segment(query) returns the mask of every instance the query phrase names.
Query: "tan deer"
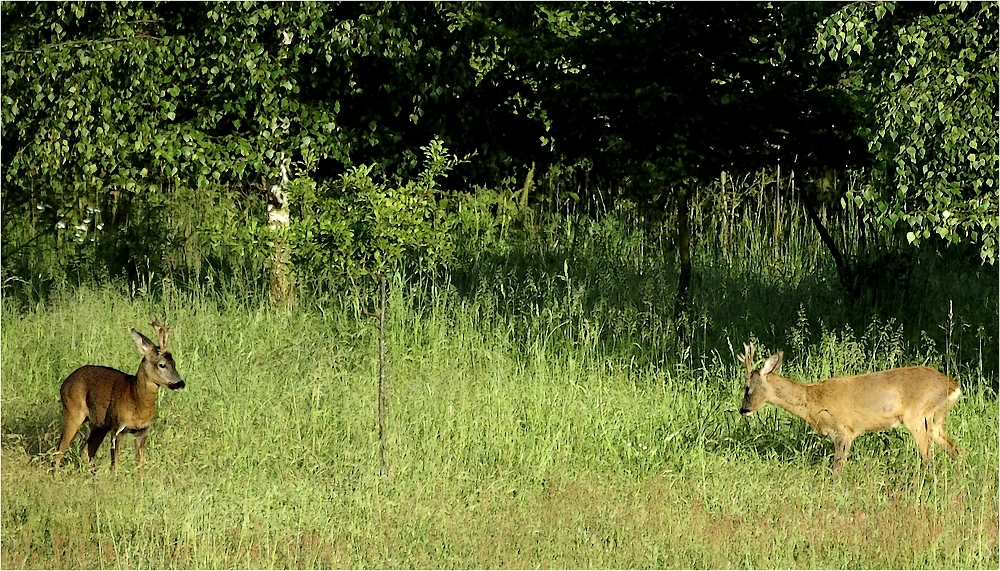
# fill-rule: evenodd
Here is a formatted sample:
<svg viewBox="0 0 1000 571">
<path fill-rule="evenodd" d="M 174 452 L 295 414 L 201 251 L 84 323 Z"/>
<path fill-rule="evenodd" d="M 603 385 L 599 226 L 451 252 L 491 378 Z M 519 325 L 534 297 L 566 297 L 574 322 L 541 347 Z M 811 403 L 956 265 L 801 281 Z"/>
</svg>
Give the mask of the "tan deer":
<svg viewBox="0 0 1000 571">
<path fill-rule="evenodd" d="M 753 367 L 754 345 L 744 344 L 745 353 L 739 358 L 748 371 L 745 392 L 740 412 L 746 416 L 769 402 L 803 419 L 820 434 L 832 440 L 834 446 L 833 475 L 839 474 L 849 454 L 853 440 L 865 432 L 895 428 L 903 424 L 909 429 L 925 462 L 932 459 L 932 440 L 937 443 L 954 459 L 958 458 L 959 452 L 945 430 L 945 416 L 962 394 L 958 384 L 946 375 L 924 366 L 906 367 L 862 375 L 831 378 L 818 383 L 802 384 L 794 382 L 776 373 L 783 361 L 783 352 L 770 356 L 758 370 Z"/>
<path fill-rule="evenodd" d="M 172 389 L 181 389 L 186 385 L 176 371 L 174 361 L 167 345 L 169 330 L 168 326 L 155 321 L 151 324 L 157 332 L 159 347 L 133 328 L 130 335 L 143 358 L 135 376 L 108 367 L 87 365 L 79 368 L 67 377 L 60 390 L 63 417 L 62 434 L 55 460 L 56 467 L 82 424 L 89 419 L 91 431 L 81 455 L 89 462 L 93 460 L 105 436 L 112 432 L 111 449 L 111 468 L 116 467 L 120 440 L 124 433 L 134 433 L 138 466 L 143 464 L 143 447 L 156 414 L 158 388 L 162 386 Z"/>
</svg>

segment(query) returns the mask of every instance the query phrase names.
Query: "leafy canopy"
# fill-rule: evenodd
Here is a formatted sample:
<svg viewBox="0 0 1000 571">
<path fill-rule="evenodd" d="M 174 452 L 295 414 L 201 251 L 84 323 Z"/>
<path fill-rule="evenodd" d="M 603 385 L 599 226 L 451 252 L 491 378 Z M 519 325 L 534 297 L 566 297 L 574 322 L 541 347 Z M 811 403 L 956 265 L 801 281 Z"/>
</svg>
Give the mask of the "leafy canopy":
<svg viewBox="0 0 1000 571">
<path fill-rule="evenodd" d="M 376 164 L 353 167 L 335 183 L 318 186 L 310 179 L 300 179 L 289 184 L 288 192 L 294 217 L 290 230 L 294 264 L 313 276 L 354 278 L 383 274 L 401 264 L 409 264 L 417 269 L 430 268 L 448 260 L 452 252 L 450 229 L 454 218 L 448 217 L 440 182 L 460 160 L 450 154 L 438 138 L 421 148 L 423 155 L 423 170 L 415 177 L 405 181 L 395 176 L 389 182 Z"/>
<path fill-rule="evenodd" d="M 873 116 L 865 134 L 877 162 L 878 188 L 854 189 L 844 198 L 866 208 L 878 222 L 903 232 L 910 243 L 918 244 L 933 237 L 952 244 L 967 243 L 977 248 L 982 259 L 993 264 L 997 259 L 998 207 L 997 168 L 999 157 L 997 98 L 998 36 L 998 4 L 961 2 L 936 4 L 852 3 L 832 15 L 819 29 L 816 48 L 824 57 L 847 64 L 847 87 L 867 100 Z"/>
</svg>

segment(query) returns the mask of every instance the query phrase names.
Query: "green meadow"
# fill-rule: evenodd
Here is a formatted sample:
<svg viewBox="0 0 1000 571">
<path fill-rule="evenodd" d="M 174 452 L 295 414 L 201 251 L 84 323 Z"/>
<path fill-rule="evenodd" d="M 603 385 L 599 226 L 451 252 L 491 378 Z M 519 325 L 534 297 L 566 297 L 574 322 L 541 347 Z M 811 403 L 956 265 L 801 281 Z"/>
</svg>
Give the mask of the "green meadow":
<svg viewBox="0 0 1000 571">
<path fill-rule="evenodd" d="M 678 274 L 668 231 L 646 223 L 626 205 L 594 216 L 552 214 L 499 227 L 465 222 L 455 263 L 438 276 L 395 275 L 391 280 L 388 319 L 388 476 L 380 477 L 377 420 L 378 326 L 351 292 L 330 287 L 304 291 L 295 307 L 272 307 L 253 276 L 196 286 L 157 276 L 138 286 L 98 280 L 38 293 L 5 291 L 2 303 L 2 503 L 0 566 L 14 568 L 998 568 L 998 550 L 997 270 L 956 254 L 919 257 L 903 285 L 884 278 L 866 299 L 846 300 L 824 248 L 801 212 L 775 202 L 733 211 L 721 224 L 694 228 L 694 280 L 690 309 L 678 318 L 672 309 Z M 785 350 L 784 375 L 802 381 L 923 363 L 955 376 L 964 391 L 946 426 L 964 455 L 954 463 L 938 448 L 932 465 L 922 465 L 910 435 L 902 429 L 859 437 L 841 477 L 830 478 L 830 444 L 789 413 L 769 407 L 750 417 L 738 415 L 745 372 L 735 358 L 750 339 L 764 352 Z M 111 472 L 107 439 L 90 467 L 79 460 L 80 435 L 58 471 L 51 466 L 60 431 L 59 384 L 80 364 L 102 364 L 134 373 L 140 360 L 127 333 L 132 326 L 152 336 L 152 316 L 165 316 L 172 326 L 171 347 L 186 389 L 162 392 L 142 471 L 136 468 L 132 437 L 126 437 L 118 471 Z"/>
</svg>

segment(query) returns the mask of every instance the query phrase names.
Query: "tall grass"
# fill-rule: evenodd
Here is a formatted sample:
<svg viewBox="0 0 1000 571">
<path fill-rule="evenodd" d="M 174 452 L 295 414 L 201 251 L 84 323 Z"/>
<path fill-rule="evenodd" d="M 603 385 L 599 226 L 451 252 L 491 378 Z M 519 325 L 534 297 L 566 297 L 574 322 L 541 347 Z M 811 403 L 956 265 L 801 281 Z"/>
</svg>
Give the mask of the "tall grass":
<svg viewBox="0 0 1000 571">
<path fill-rule="evenodd" d="M 691 314 L 674 321 L 669 310 L 676 276 L 667 233 L 650 228 L 626 208 L 593 219 L 553 218 L 482 234 L 445 280 L 395 278 L 389 308 L 389 477 L 379 478 L 376 420 L 377 329 L 348 294 L 308 297 L 295 309 L 274 309 L 234 290 L 224 295 L 167 281 L 145 290 L 109 285 L 66 289 L 33 304 L 4 297 L 0 327 L 2 370 L 0 564 L 5 567 L 228 567 L 799 567 L 996 568 L 998 564 L 998 440 L 994 327 L 963 300 L 992 296 L 995 311 L 997 281 L 976 278 L 976 268 L 957 274 L 964 289 L 927 329 L 903 315 L 886 316 L 847 306 L 828 283 L 834 277 L 807 228 L 794 221 L 779 228 L 760 210 L 744 210 L 725 242 L 700 229 L 696 269 L 701 276 Z M 742 378 L 732 348 L 752 338 L 769 350 L 786 349 L 786 375 L 803 380 L 917 363 L 953 369 L 966 394 L 951 414 L 948 429 L 965 455 L 956 463 L 944 456 L 925 468 L 905 432 L 872 433 L 859 439 L 839 480 L 829 478 L 828 443 L 791 416 L 771 408 L 747 419 L 737 414 Z M 152 314 L 169 317 L 172 345 L 186 389 L 162 394 L 142 472 L 128 447 L 116 473 L 110 472 L 106 445 L 91 468 L 68 456 L 58 472 L 49 467 L 59 431 L 58 384 L 81 363 L 101 363 L 132 372 L 138 362 L 127 328 L 145 328 Z"/>
</svg>

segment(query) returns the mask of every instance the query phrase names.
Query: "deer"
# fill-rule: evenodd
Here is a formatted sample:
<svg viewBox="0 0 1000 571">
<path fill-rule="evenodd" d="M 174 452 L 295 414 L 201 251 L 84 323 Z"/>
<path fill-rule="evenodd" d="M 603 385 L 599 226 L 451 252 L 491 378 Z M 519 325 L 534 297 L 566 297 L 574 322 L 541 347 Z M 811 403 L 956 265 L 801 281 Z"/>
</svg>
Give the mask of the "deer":
<svg viewBox="0 0 1000 571">
<path fill-rule="evenodd" d="M 90 420 L 91 430 L 80 456 L 91 463 L 106 435 L 111 432 L 111 470 L 116 468 L 120 441 L 125 433 L 134 433 L 138 467 L 143 465 L 143 451 L 150 428 L 156 415 L 158 388 L 165 387 L 175 390 L 184 388 L 185 383 L 177 373 L 173 357 L 168 349 L 169 327 L 154 320 L 151 324 L 157 333 L 158 345 L 135 329 L 131 328 L 131 337 L 143 358 L 134 376 L 109 367 L 88 365 L 78 368 L 65 379 L 60 390 L 62 410 L 62 432 L 55 460 L 56 469 L 65 451 L 84 422 Z"/>
<path fill-rule="evenodd" d="M 958 384 L 946 375 L 925 366 L 911 366 L 859 375 L 830 378 L 820 382 L 803 384 L 792 381 L 776 373 L 783 363 L 784 353 L 779 352 L 768 357 L 759 369 L 754 368 L 754 344 L 744 344 L 744 353 L 739 358 L 746 368 L 747 378 L 740 414 L 749 415 L 768 403 L 775 405 L 806 421 L 816 432 L 832 441 L 834 450 L 832 470 L 834 478 L 839 475 L 846 461 L 855 438 L 867 432 L 892 429 L 905 425 L 912 435 L 924 463 L 932 460 L 932 441 L 940 445 L 954 461 L 961 455 L 944 428 L 946 415 L 962 394 Z"/>
</svg>

